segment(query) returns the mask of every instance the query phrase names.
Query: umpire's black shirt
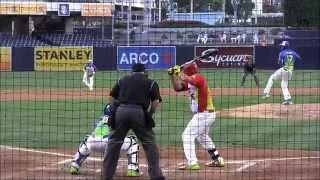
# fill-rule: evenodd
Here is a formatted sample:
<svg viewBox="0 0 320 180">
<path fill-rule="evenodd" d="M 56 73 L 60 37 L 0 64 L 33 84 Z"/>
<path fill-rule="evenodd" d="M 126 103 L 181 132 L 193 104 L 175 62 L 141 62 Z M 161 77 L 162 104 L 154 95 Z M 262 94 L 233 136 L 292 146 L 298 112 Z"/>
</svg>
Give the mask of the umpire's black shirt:
<svg viewBox="0 0 320 180">
<path fill-rule="evenodd" d="M 244 72 L 249 73 L 254 73 L 255 69 L 255 64 L 253 63 L 246 62 L 244 66 Z"/>
<path fill-rule="evenodd" d="M 148 78 L 144 73 L 139 72 L 135 72 L 130 75 L 126 76 L 125 76 L 119 80 L 117 84 L 113 87 L 109 95 L 116 99 L 121 103 L 119 104 L 129 104 L 140 105 L 144 108 L 147 109 L 151 101 L 157 100 L 161 101 L 161 98 L 158 84 L 154 81 Z"/>
</svg>

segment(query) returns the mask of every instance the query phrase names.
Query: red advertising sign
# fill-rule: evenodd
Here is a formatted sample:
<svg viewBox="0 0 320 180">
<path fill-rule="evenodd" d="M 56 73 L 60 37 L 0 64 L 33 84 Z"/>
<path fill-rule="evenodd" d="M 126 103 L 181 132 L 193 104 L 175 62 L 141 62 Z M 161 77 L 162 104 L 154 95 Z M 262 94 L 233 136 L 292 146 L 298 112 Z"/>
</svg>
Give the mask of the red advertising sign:
<svg viewBox="0 0 320 180">
<path fill-rule="evenodd" d="M 199 67 L 204 68 L 228 68 L 243 67 L 249 56 L 253 57 L 254 55 L 254 47 L 252 46 L 235 46 L 231 47 L 207 46 L 195 46 L 195 56 L 201 56 L 202 52 L 208 49 L 214 48 L 219 50 L 216 56 L 211 56 L 208 58 L 208 62 L 198 62 Z"/>
</svg>

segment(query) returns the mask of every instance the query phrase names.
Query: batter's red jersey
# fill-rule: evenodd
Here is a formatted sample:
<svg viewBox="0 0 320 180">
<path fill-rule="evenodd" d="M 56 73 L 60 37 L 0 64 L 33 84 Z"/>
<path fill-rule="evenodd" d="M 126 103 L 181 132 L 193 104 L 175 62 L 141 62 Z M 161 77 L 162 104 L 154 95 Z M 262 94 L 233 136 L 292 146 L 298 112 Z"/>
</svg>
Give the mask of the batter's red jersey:
<svg viewBox="0 0 320 180">
<path fill-rule="evenodd" d="M 213 98 L 210 92 L 210 90 L 208 86 L 208 83 L 205 77 L 200 74 L 195 74 L 191 76 L 191 82 L 189 82 L 189 84 L 184 87 L 184 90 L 188 90 L 191 98 L 191 101 L 196 101 L 196 103 L 191 102 L 192 106 L 193 105 L 195 104 L 197 107 L 197 112 L 212 111 L 214 111 Z"/>
</svg>

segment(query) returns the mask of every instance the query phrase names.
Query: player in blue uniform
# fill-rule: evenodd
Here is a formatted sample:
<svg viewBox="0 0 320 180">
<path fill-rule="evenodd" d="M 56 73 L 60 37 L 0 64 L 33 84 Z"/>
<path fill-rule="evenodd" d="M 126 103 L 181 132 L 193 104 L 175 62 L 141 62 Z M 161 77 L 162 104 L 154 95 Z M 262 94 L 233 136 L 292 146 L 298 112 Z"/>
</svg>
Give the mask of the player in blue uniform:
<svg viewBox="0 0 320 180">
<path fill-rule="evenodd" d="M 284 102 L 281 104 L 288 105 L 293 104 L 292 99 L 290 93 L 288 89 L 288 80 L 290 80 L 294 69 L 294 65 L 297 60 L 301 60 L 301 58 L 299 54 L 293 50 L 289 48 L 289 42 L 287 41 L 282 41 L 281 45 L 280 43 L 281 49 L 281 53 L 280 51 L 279 56 L 278 63 L 281 67 L 270 76 L 267 84 L 264 90 L 264 94 L 263 98 L 267 98 L 270 97 L 270 92 L 273 84 L 273 80 L 281 80 L 281 87 L 284 99 Z"/>
<path fill-rule="evenodd" d="M 89 135 L 85 136 L 78 149 L 70 165 L 70 169 L 69 170 L 71 174 L 79 174 L 81 165 L 88 157 L 93 151 L 104 153 L 108 142 L 110 137 L 110 133 L 111 129 L 108 125 L 108 121 L 112 114 L 112 109 L 110 104 L 107 104 L 104 109 L 103 116 L 100 117 L 98 122 L 93 132 Z M 127 176 L 140 176 L 138 159 L 139 147 L 136 136 L 130 135 L 124 139 L 124 143 L 121 147 L 121 150 L 127 151 L 128 164 L 127 169 L 128 167 Z"/>
</svg>

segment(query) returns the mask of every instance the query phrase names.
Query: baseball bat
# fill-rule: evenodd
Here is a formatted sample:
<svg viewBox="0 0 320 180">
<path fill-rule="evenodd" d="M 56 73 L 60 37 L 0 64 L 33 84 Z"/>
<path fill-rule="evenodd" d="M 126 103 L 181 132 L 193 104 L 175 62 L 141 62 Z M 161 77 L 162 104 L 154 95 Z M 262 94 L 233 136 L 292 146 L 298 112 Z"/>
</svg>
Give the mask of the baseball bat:
<svg viewBox="0 0 320 180">
<path fill-rule="evenodd" d="M 182 67 L 188 64 L 201 60 L 202 62 L 206 62 L 207 59 L 211 56 L 216 55 L 219 50 L 214 48 L 210 48 L 212 49 L 208 49 L 202 52 L 201 55 L 202 56 L 198 56 L 191 60 L 184 63 L 185 64 L 180 65 L 180 67 Z"/>
</svg>

